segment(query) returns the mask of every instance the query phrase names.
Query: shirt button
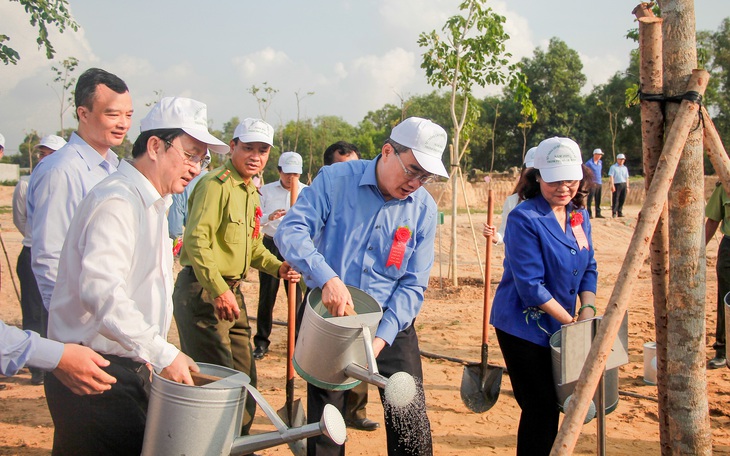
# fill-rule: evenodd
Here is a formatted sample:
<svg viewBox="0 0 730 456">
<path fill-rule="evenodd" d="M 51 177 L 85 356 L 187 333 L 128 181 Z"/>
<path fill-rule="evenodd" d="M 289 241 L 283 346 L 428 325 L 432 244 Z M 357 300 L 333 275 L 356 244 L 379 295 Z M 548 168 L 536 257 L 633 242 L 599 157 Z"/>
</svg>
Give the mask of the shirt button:
<svg viewBox="0 0 730 456">
<path fill-rule="evenodd" d="M 377 229 L 380 229 L 380 225 L 377 225 L 373 228 Z"/>
<path fill-rule="evenodd" d="M 571 295 L 575 294 L 575 290 L 573 289 L 571 289 L 570 292 Z"/>
<path fill-rule="evenodd" d="M 573 275 L 576 276 L 578 275 L 578 270 L 576 269 L 573 270 Z"/>
<path fill-rule="evenodd" d="M 576 250 L 575 249 L 571 249 L 571 251 L 570 251 L 572 255 L 575 255 L 576 254 Z"/>
<path fill-rule="evenodd" d="M 363 270 L 363 273 L 367 273 L 368 271 L 367 267 L 366 269 L 365 267 Z"/>
<path fill-rule="evenodd" d="M 368 250 L 373 250 L 373 248 L 374 247 L 370 246 L 369 245 Z"/>
</svg>

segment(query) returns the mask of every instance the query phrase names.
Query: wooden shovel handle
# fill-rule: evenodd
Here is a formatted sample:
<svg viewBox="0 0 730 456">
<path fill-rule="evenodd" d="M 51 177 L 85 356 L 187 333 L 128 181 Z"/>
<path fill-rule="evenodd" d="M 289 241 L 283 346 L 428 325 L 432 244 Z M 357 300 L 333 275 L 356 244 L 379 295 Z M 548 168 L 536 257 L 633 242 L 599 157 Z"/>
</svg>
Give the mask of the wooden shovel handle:
<svg viewBox="0 0 730 456">
<path fill-rule="evenodd" d="M 487 238 L 486 249 L 484 287 L 483 324 L 482 342 L 485 346 L 488 342 L 489 310 L 489 305 L 491 290 L 491 270 L 492 238 L 491 236 Z M 493 189 L 488 189 L 488 200 L 487 223 L 488 225 L 492 226 L 494 205 L 493 198 Z"/>
<path fill-rule="evenodd" d="M 194 383 L 197 386 L 203 386 L 207 384 L 215 382 L 222 378 L 217 376 L 201 373 L 202 372 L 195 372 L 191 371 L 190 373 Z"/>
<path fill-rule="evenodd" d="M 288 284 L 288 310 L 287 333 L 287 381 L 293 381 L 294 377 L 293 358 L 295 348 L 296 314 L 296 288 L 298 284 L 290 281 Z M 290 182 L 290 209 L 295 205 L 298 195 L 298 180 L 296 176 L 292 176 Z"/>
</svg>

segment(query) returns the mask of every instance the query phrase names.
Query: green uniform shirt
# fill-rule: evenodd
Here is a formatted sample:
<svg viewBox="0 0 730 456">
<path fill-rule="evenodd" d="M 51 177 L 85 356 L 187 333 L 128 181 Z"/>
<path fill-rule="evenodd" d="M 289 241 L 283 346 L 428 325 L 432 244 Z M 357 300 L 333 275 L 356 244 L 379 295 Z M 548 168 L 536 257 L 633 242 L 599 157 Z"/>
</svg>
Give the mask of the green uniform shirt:
<svg viewBox="0 0 730 456">
<path fill-rule="evenodd" d="M 706 217 L 717 222 L 721 222 L 720 229 L 723 235 L 730 236 L 730 211 L 728 207 L 730 203 L 730 199 L 721 185 L 717 185 L 706 205 Z"/>
<path fill-rule="evenodd" d="M 208 173 L 201 178 L 191 193 L 188 204 L 188 215 L 180 260 L 182 265 L 193 267 L 196 277 L 203 287 L 214 297 L 218 297 L 230 288 L 226 280 L 242 278 L 250 266 L 277 277 L 281 262 L 263 246 L 261 232 L 253 239 L 256 218 L 255 213 L 260 204 L 258 190 L 252 182 L 245 184 L 229 159 L 223 166 Z"/>
</svg>

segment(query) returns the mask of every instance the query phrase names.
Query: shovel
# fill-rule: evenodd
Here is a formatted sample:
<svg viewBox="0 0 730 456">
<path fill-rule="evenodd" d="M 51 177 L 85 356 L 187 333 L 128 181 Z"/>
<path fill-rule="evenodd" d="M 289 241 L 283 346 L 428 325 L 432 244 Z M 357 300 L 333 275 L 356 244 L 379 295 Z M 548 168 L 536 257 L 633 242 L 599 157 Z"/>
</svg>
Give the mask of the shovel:
<svg viewBox="0 0 730 456">
<path fill-rule="evenodd" d="M 460 391 L 462 400 L 468 409 L 476 413 L 482 413 L 492 408 L 497 401 L 501 387 L 501 383 L 503 372 L 503 368 L 488 364 L 488 344 L 489 312 L 492 239 L 487 237 L 486 255 L 484 299 L 482 343 L 481 350 L 481 363 L 472 363 L 464 367 Z M 488 208 L 487 223 L 492 226 L 493 214 L 493 192 L 490 188 L 488 192 Z"/>
<path fill-rule="evenodd" d="M 296 294 L 298 284 L 289 281 L 288 284 L 288 311 L 287 334 L 287 364 L 286 399 L 285 406 L 277 411 L 280 418 L 290 427 L 301 427 L 308 423 L 300 399 L 294 399 L 295 386 L 294 381 L 294 371 L 292 359 L 294 354 L 295 342 L 296 316 Z M 306 438 L 288 443 L 290 449 L 295 456 L 306 456 Z M 294 205 L 297 199 L 298 187 L 298 181 L 296 177 L 292 177 L 290 188 L 291 195 L 290 200 L 290 207 Z"/>
</svg>

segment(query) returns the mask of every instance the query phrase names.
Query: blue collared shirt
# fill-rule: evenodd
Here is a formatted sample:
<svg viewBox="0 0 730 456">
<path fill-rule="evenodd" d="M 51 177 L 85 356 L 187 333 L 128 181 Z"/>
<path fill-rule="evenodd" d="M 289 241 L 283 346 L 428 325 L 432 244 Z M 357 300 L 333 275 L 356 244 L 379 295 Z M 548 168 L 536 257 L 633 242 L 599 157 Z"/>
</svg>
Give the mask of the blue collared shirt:
<svg viewBox="0 0 730 456">
<path fill-rule="evenodd" d="M 376 165 L 380 157 L 373 160 L 357 160 L 322 168 L 310 187 L 303 189 L 296 203 L 283 218 L 273 239 L 283 256 L 296 270 L 301 272 L 309 287 L 320 287 L 337 275 L 344 283 L 367 291 L 383 308 L 384 313 L 376 334 L 391 345 L 398 332 L 408 327 L 420 311 L 434 258 L 434 242 L 436 230 L 436 204 L 426 189 L 420 188 L 403 200 L 392 199 L 387 202 L 378 188 L 376 178 Z M 386 266 L 396 230 L 400 227 L 408 227 L 411 233 L 400 268 L 394 265 Z"/>
<path fill-rule="evenodd" d="M 619 165 L 618 163 L 614 163 L 609 169 L 609 176 L 613 177 L 613 183 L 616 184 L 621 183 L 625 183 L 629 180 L 629 175 L 628 168 L 624 165 Z"/>
<path fill-rule="evenodd" d="M 597 292 L 597 272 L 588 214 L 585 209 L 576 210 L 583 216 L 582 228 L 588 240 L 589 249 L 579 247 L 568 220 L 566 220 L 566 231 L 563 232 L 547 201 L 539 195 L 520 204 L 510 212 L 505 235 L 505 255 L 503 276 L 495 294 L 491 317 L 491 322 L 495 328 L 545 347 L 549 346 L 549 336 L 560 329 L 561 324 L 547 313 L 536 312 L 537 307 L 555 298 L 570 315 L 575 315 L 576 302 L 579 294 L 584 291 Z M 571 202 L 566 208 L 569 214 L 574 208 Z"/>
<path fill-rule="evenodd" d="M 169 230 L 169 235 L 172 240 L 183 235 L 183 227 L 186 225 L 188 209 L 187 211 L 189 197 L 200 178 L 209 172 L 206 170 L 202 170 L 200 174 L 190 181 L 181 194 L 172 194 L 172 204 L 167 215 Z"/>
<path fill-rule="evenodd" d="M 600 185 L 602 184 L 602 160 L 599 159 L 597 163 L 595 163 L 592 157 L 587 161 L 586 160 L 585 165 L 590 168 L 593 173 L 593 183 Z"/>
<path fill-rule="evenodd" d="M 51 371 L 56 368 L 64 351 L 64 345 L 59 342 L 41 338 L 37 333 L 30 331 L 24 331 L 18 328 L 7 325 L 0 320 L 0 374 L 8 376 L 12 376 L 25 365 Z"/>
<path fill-rule="evenodd" d="M 27 197 L 27 214 L 26 229 L 31 229 L 32 245 L 32 266 L 43 300 L 44 306 L 48 309 L 58 273 L 58 265 L 60 254 L 67 232 L 76 209 L 85 195 L 99 182 L 117 169 L 119 162 L 117 155 L 108 149 L 106 160 L 74 132 L 67 144 L 59 150 L 40 161 L 31 175 Z"/>
</svg>

